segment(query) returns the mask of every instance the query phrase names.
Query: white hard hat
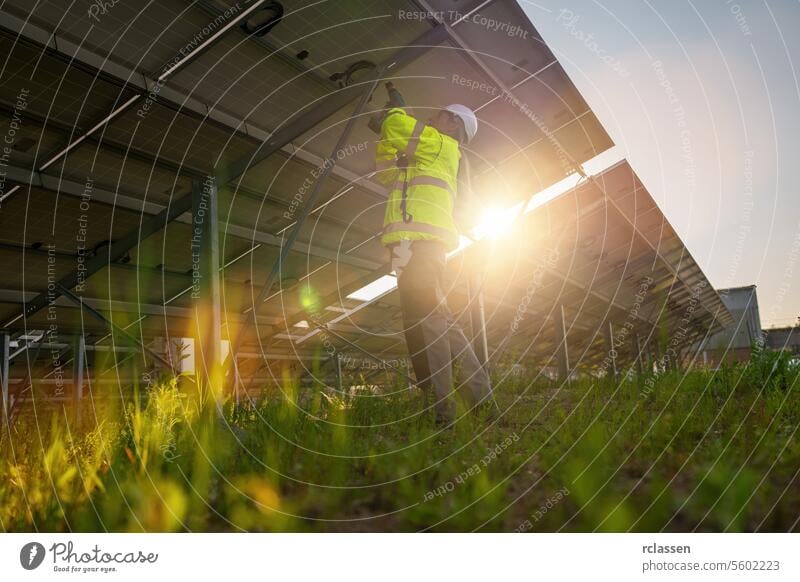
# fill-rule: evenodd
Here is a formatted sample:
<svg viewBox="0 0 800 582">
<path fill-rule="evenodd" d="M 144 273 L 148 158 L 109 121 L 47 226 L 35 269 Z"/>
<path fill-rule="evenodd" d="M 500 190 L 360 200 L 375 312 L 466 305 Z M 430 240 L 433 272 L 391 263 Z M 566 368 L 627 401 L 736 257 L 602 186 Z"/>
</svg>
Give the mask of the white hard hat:
<svg viewBox="0 0 800 582">
<path fill-rule="evenodd" d="M 467 136 L 467 142 L 471 141 L 477 133 L 478 127 L 478 123 L 477 118 L 474 112 L 466 106 L 459 104 L 451 104 L 443 109 L 452 113 L 460 118 L 464 126 Z"/>
</svg>

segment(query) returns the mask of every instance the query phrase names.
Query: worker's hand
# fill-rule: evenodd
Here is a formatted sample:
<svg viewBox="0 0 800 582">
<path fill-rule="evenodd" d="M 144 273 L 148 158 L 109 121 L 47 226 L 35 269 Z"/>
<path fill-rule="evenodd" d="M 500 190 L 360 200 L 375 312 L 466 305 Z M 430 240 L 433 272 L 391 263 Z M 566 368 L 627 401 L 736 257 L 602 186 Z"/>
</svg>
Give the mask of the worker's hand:
<svg viewBox="0 0 800 582">
<path fill-rule="evenodd" d="M 387 108 L 404 108 L 406 104 L 404 99 L 402 95 L 394 86 L 391 82 L 387 82 L 385 85 L 389 98 L 387 102 Z"/>
<path fill-rule="evenodd" d="M 405 108 L 405 103 L 404 98 L 391 82 L 387 82 L 385 85 L 389 98 L 384 105 L 383 109 L 378 110 L 369 120 L 368 126 L 372 131 L 380 136 L 382 124 L 387 112 L 393 108 Z"/>
</svg>

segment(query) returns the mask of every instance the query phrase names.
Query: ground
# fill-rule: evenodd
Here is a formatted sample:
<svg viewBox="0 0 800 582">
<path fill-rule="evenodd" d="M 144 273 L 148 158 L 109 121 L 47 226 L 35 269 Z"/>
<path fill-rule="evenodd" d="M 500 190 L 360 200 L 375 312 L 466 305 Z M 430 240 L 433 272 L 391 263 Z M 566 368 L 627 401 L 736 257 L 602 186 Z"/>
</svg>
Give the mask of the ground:
<svg viewBox="0 0 800 582">
<path fill-rule="evenodd" d="M 748 365 L 739 364 L 716 371 L 673 372 L 621 380 L 584 378 L 566 387 L 544 379 L 494 376 L 502 415 L 494 421 L 468 413 L 450 429 L 438 428 L 428 414 L 420 414 L 420 395 L 401 388 L 390 396 L 361 391 L 345 396 L 289 382 L 288 394 L 269 394 L 259 403 L 225 407 L 222 419 L 210 408 L 198 409 L 196 397 L 170 380 L 143 392 L 122 411 L 105 409 L 100 420 L 89 413 L 85 429 L 77 432 L 67 411 L 19 418 L 10 441 L 4 435 L 0 460 L 0 527 L 7 531 L 788 531 L 800 529 L 800 465 L 798 369 L 785 357 L 765 352 Z"/>
</svg>

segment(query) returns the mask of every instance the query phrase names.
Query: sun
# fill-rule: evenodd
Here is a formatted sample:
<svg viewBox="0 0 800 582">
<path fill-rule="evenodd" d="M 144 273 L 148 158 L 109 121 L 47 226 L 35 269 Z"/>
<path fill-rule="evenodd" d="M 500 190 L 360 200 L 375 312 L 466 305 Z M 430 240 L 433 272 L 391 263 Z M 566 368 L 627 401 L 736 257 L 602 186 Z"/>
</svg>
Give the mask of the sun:
<svg viewBox="0 0 800 582">
<path fill-rule="evenodd" d="M 482 217 L 477 226 L 472 229 L 471 233 L 476 240 L 488 239 L 493 240 L 497 240 L 510 234 L 513 228 L 514 224 L 520 213 L 520 209 L 521 205 L 518 204 L 510 208 L 490 207 L 486 209 L 482 212 Z"/>
</svg>

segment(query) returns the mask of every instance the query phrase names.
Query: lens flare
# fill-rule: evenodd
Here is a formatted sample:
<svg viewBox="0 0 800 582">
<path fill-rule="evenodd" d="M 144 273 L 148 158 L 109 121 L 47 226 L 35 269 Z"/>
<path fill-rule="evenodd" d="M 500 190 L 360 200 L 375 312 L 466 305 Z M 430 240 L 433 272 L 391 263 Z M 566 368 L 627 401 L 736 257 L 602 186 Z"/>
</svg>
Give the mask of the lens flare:
<svg viewBox="0 0 800 582">
<path fill-rule="evenodd" d="M 520 214 L 522 203 L 509 208 L 490 207 L 483 212 L 483 216 L 477 226 L 472 229 L 471 233 L 476 240 L 481 240 L 485 239 L 496 240 L 507 235 L 512 231 L 514 223 Z"/>
<path fill-rule="evenodd" d="M 302 307 L 307 311 L 316 311 L 320 309 L 321 298 L 314 288 L 309 285 L 304 285 L 300 291 L 300 302 Z"/>
</svg>

